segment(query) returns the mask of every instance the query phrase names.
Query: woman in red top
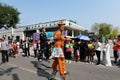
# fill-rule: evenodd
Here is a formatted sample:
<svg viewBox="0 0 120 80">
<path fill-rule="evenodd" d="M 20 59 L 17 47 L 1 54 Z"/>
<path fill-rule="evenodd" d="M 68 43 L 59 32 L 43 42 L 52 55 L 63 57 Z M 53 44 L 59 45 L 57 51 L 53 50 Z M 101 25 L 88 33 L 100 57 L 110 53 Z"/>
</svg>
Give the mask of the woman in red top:
<svg viewBox="0 0 120 80">
<path fill-rule="evenodd" d="M 12 45 L 13 49 L 13 57 L 17 57 L 18 51 L 17 44 L 16 43 L 18 42 L 14 41 Z"/>
<path fill-rule="evenodd" d="M 117 63 L 118 56 L 117 52 L 118 52 L 119 49 L 120 51 L 120 36 L 118 36 L 118 40 L 117 41 L 113 41 L 114 46 L 113 47 L 114 53 L 113 51 L 114 55 L 114 59 L 115 59 L 114 63 Z"/>
</svg>

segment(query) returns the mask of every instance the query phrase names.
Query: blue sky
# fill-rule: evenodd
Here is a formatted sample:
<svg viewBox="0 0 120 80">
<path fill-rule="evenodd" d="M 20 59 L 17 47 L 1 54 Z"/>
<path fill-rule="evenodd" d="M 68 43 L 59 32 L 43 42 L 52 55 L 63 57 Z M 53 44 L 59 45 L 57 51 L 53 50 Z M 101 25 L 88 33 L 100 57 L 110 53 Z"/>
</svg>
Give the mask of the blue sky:
<svg viewBox="0 0 120 80">
<path fill-rule="evenodd" d="M 120 26 L 120 0 L 0 0 L 0 2 L 10 5 L 18 9 L 18 10 L 21 14 L 20 15 L 20 23 L 17 25 L 25 25 L 36 24 L 36 23 L 52 21 L 62 19 L 74 20 L 75 21 L 80 25 L 90 30 L 92 25 L 95 23 L 101 23 L 105 22 L 106 23 L 111 24 L 116 27 L 116 26 Z"/>
</svg>

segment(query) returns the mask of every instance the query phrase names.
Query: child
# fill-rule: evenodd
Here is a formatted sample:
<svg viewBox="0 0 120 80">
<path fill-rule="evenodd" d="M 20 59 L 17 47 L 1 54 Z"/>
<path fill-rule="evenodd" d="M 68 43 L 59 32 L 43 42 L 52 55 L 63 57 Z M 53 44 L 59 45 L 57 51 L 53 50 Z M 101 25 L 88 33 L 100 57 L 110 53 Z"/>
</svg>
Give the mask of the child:
<svg viewBox="0 0 120 80">
<path fill-rule="evenodd" d="M 66 48 L 66 62 L 71 63 L 71 58 L 73 57 L 71 57 L 73 49 L 73 44 L 68 40 L 65 46 Z"/>
</svg>

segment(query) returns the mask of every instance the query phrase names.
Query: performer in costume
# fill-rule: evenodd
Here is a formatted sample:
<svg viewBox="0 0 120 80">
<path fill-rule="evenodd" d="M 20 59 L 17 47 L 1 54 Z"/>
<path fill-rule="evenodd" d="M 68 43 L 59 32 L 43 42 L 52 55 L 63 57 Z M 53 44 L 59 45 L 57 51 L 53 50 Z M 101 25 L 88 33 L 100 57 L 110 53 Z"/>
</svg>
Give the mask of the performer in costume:
<svg viewBox="0 0 120 80">
<path fill-rule="evenodd" d="M 52 73 L 49 79 L 49 80 L 53 80 L 55 76 L 57 71 L 58 71 L 57 67 L 59 67 L 59 71 L 61 76 L 63 79 L 64 80 L 66 80 L 67 70 L 66 72 L 65 58 L 63 57 L 54 57 L 54 61 L 52 65 L 53 72 Z M 69 38 L 65 38 L 63 33 L 62 32 L 64 29 L 65 23 L 62 21 L 61 20 L 58 24 L 58 28 L 56 32 L 55 30 L 54 37 L 54 48 L 59 48 L 57 49 L 62 48 L 63 53 L 64 51 L 64 41 L 67 40 L 71 40 Z"/>
</svg>

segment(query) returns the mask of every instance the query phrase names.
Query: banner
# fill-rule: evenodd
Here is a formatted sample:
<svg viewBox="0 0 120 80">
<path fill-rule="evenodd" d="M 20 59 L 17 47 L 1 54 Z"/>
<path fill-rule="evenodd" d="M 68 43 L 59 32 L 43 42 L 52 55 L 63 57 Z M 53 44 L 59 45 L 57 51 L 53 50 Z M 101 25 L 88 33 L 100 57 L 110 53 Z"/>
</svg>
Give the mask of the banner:
<svg viewBox="0 0 120 80">
<path fill-rule="evenodd" d="M 39 40 L 40 38 L 40 34 L 38 33 L 33 33 L 33 40 Z"/>
</svg>

